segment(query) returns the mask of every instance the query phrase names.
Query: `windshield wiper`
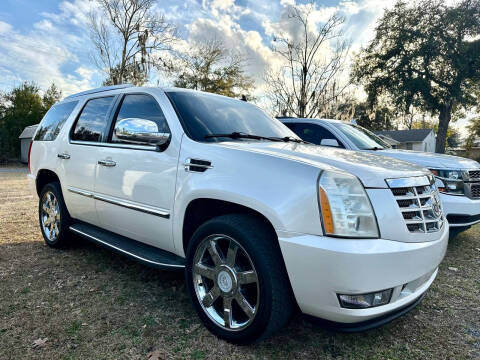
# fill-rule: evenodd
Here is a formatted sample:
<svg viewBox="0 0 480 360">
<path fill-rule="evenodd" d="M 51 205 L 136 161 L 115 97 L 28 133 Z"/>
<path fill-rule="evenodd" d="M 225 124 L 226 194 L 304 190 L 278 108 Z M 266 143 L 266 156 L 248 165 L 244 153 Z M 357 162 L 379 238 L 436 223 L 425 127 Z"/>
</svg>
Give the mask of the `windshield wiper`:
<svg viewBox="0 0 480 360">
<path fill-rule="evenodd" d="M 301 139 L 294 138 L 290 136 L 284 136 L 286 137 L 278 138 L 274 138 L 284 142 L 291 142 L 307 144 L 312 144 L 309 142 L 305 141 Z"/>
<path fill-rule="evenodd" d="M 370 150 L 374 151 L 383 150 L 386 148 L 380 147 L 375 146 L 375 147 L 363 149 L 366 150 Z"/>
<path fill-rule="evenodd" d="M 235 139 L 243 139 L 241 138 L 248 139 L 262 140 L 277 141 L 283 141 L 282 138 L 269 137 L 251 134 L 244 133 L 240 132 L 231 132 L 233 133 L 217 134 L 210 134 L 205 136 L 204 138 L 216 138 L 225 137 Z"/>
</svg>

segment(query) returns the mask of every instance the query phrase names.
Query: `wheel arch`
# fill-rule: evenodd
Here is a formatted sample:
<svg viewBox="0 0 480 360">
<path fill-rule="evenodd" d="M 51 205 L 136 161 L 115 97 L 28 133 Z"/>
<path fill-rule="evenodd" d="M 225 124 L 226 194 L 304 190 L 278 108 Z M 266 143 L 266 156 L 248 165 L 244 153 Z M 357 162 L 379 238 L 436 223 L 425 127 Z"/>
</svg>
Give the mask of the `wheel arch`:
<svg viewBox="0 0 480 360">
<path fill-rule="evenodd" d="M 58 176 L 54 171 L 47 169 L 41 169 L 37 172 L 36 181 L 35 179 L 36 186 L 36 190 L 39 197 L 44 186 L 49 183 L 54 182 L 59 182 L 60 184 L 60 180 Z"/>
<path fill-rule="evenodd" d="M 196 229 L 208 220 L 218 216 L 237 213 L 242 214 L 248 214 L 261 220 L 277 239 L 277 235 L 275 229 L 271 221 L 264 215 L 258 211 L 247 206 L 233 202 L 211 198 L 197 198 L 190 201 L 185 210 L 182 227 L 182 242 L 184 254 L 186 252 L 189 242 Z"/>
</svg>

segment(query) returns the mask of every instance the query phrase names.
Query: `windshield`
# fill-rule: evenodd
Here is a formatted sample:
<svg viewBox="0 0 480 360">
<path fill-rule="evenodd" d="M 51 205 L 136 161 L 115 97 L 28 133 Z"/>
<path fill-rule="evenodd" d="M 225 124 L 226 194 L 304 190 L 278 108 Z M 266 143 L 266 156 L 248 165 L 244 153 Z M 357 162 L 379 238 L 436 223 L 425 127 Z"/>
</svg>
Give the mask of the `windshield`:
<svg viewBox="0 0 480 360">
<path fill-rule="evenodd" d="M 231 138 L 219 137 L 206 138 L 206 136 L 214 134 L 229 134 L 235 132 L 246 134 L 256 135 L 264 137 L 290 137 L 296 139 L 300 139 L 296 135 L 279 121 L 270 117 L 258 107 L 250 103 L 222 96 L 199 92 L 183 91 L 169 91 L 167 94 L 175 108 L 187 135 L 195 141 L 206 141 L 210 142 L 232 140 Z M 252 141 L 252 139 L 235 138 L 234 141 Z"/>
<path fill-rule="evenodd" d="M 386 148 L 390 148 L 390 145 L 388 144 L 379 137 L 368 130 L 364 128 L 357 125 L 341 123 L 335 123 L 334 125 L 351 141 L 361 150 L 371 150 L 376 149 L 381 150 Z"/>
</svg>

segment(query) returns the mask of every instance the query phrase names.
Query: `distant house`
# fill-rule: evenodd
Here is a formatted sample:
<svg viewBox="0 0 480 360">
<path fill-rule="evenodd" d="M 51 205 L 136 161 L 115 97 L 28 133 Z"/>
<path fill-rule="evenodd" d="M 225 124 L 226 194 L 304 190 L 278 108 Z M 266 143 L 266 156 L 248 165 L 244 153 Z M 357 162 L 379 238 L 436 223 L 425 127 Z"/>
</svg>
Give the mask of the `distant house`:
<svg viewBox="0 0 480 360">
<path fill-rule="evenodd" d="M 433 129 L 413 129 L 411 130 L 404 130 L 382 131 L 375 132 L 377 135 L 392 145 L 393 148 L 411 150 L 421 151 L 426 152 L 435 152 L 435 143 L 436 139 Z M 386 138 L 393 140 L 398 144 L 394 144 Z"/>
<path fill-rule="evenodd" d="M 28 154 L 30 143 L 34 135 L 37 128 L 38 124 L 36 125 L 32 125 L 25 128 L 19 136 L 21 149 L 21 160 L 24 164 L 28 162 Z"/>
</svg>

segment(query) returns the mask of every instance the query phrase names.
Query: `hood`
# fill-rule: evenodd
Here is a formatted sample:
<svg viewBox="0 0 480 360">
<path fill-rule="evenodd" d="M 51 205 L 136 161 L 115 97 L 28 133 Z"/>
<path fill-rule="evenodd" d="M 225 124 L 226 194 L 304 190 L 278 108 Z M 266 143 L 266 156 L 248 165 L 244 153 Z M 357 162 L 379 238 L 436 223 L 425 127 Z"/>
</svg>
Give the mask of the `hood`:
<svg viewBox="0 0 480 360">
<path fill-rule="evenodd" d="M 468 169 L 480 169 L 480 164 L 476 161 L 460 157 L 435 153 L 393 149 L 386 149 L 373 152 L 376 154 L 387 156 L 409 162 L 431 169 L 457 169 L 461 170 Z"/>
<path fill-rule="evenodd" d="M 420 176 L 431 173 L 428 170 L 416 165 L 399 160 L 374 154 L 328 147 L 293 143 L 267 142 L 245 142 L 225 142 L 219 143 L 220 146 L 258 153 L 270 156 L 280 157 L 294 161 L 306 163 L 322 169 L 333 167 L 352 174 L 358 177 L 366 188 L 387 188 L 385 179 L 415 176 Z"/>
</svg>

